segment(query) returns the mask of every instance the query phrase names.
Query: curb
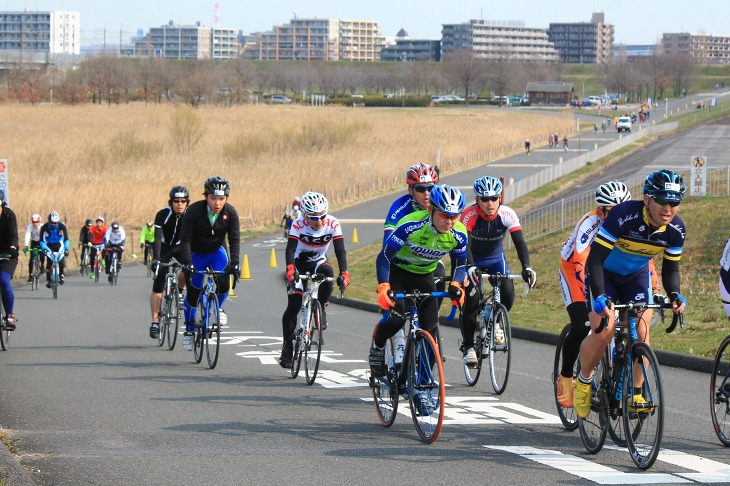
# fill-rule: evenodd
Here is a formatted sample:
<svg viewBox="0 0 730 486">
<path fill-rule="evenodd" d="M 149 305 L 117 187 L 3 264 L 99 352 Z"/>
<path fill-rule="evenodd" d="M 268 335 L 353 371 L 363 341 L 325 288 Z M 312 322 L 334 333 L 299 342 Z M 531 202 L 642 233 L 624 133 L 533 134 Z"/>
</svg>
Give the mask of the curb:
<svg viewBox="0 0 730 486">
<path fill-rule="evenodd" d="M 711 374 L 714 364 L 714 360 L 710 358 L 682 354 L 674 352 L 659 350 L 654 350 L 656 357 L 661 365 L 666 366 L 704 373 Z M 511 332 L 513 337 L 520 339 L 536 342 L 553 346 L 557 345 L 559 335 L 554 333 L 526 328 L 511 326 Z M 380 309 L 378 305 L 353 299 L 343 298 L 337 298 L 332 295 L 330 302 L 341 305 L 375 313 L 380 313 Z M 458 320 L 447 321 L 442 315 L 438 324 L 445 326 L 459 328 Z"/>
<path fill-rule="evenodd" d="M 36 486 L 36 484 L 30 477 L 18 460 L 7 448 L 4 444 L 0 444 L 0 479 L 4 481 L 9 486 Z"/>
</svg>

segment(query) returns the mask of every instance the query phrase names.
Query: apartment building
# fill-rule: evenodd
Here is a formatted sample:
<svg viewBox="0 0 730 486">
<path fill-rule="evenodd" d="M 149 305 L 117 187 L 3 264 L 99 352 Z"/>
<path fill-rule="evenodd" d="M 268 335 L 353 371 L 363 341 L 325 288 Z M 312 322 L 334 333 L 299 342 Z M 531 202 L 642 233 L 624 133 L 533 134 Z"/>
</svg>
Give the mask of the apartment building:
<svg viewBox="0 0 730 486">
<path fill-rule="evenodd" d="M 590 64 L 599 64 L 608 62 L 613 57 L 614 28 L 612 24 L 606 23 L 604 13 L 593 13 L 591 22 L 565 23 L 550 23 L 547 32 L 549 41 L 553 43 L 560 54 L 560 62 L 565 63 Z"/>
<path fill-rule="evenodd" d="M 198 22 L 196 25 L 183 26 L 170 21 L 168 25 L 159 27 L 151 28 L 148 35 L 150 50 L 153 57 L 160 57 L 168 59 L 210 59 L 212 55 L 212 28 L 204 26 Z"/>
<path fill-rule="evenodd" d="M 396 35 L 395 44 L 384 47 L 381 51 L 381 60 L 387 62 L 406 62 L 425 61 L 436 62 L 440 61 L 441 42 L 438 40 L 427 40 L 411 39 L 405 30 L 401 29 Z"/>
<path fill-rule="evenodd" d="M 557 62 L 559 58 L 559 53 L 548 39 L 546 29 L 525 26 L 523 21 L 492 21 L 479 19 L 459 24 L 442 24 L 442 58 L 459 51 L 470 51 L 479 59 L 490 61 L 549 62 Z"/>
<path fill-rule="evenodd" d="M 64 54 L 80 54 L 80 13 L 73 11 L 27 11 L 0 11 L 0 51 L 5 58 L 14 55 L 27 59 L 49 55 Z"/>
<path fill-rule="evenodd" d="M 667 33 L 663 33 L 661 44 L 665 53 L 669 55 L 677 54 L 690 55 L 698 64 L 725 64 L 730 63 L 730 36 L 720 36 L 713 34 L 668 33 Z"/>
</svg>

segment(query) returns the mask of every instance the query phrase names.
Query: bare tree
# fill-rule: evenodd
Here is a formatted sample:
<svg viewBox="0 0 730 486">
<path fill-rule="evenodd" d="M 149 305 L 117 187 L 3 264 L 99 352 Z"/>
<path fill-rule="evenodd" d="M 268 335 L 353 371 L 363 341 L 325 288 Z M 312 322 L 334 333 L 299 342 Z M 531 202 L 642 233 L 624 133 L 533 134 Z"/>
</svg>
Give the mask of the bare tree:
<svg viewBox="0 0 730 486">
<path fill-rule="evenodd" d="M 485 63 L 477 59 L 471 50 L 463 49 L 448 54 L 443 61 L 443 64 L 446 76 L 452 81 L 453 85 L 458 86 L 463 89 L 467 96 L 465 98 L 465 104 L 469 104 L 468 95 L 472 89 L 481 83 L 485 75 Z"/>
<path fill-rule="evenodd" d="M 191 107 L 196 108 L 203 102 L 212 98 L 215 90 L 214 73 L 214 61 L 210 60 L 196 60 L 186 64 L 185 68 L 181 70 L 182 78 L 179 84 L 179 94 Z"/>
<path fill-rule="evenodd" d="M 666 57 L 665 67 L 675 96 L 679 97 L 684 96 L 689 88 L 693 78 L 696 73 L 696 65 L 694 60 L 690 54 L 673 54 Z"/>
</svg>

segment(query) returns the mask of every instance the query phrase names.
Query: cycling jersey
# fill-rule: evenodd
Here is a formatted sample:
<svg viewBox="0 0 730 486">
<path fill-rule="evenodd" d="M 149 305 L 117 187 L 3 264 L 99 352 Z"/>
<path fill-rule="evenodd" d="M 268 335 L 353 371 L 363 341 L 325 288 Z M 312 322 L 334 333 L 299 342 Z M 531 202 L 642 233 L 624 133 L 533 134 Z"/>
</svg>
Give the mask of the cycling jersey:
<svg viewBox="0 0 730 486">
<path fill-rule="evenodd" d="M 420 211 L 424 210 L 417 205 L 414 198 L 410 194 L 406 194 L 394 201 L 389 210 L 384 223 L 384 237 L 383 242 L 384 244 L 390 234 L 396 227 L 400 219 L 416 211 Z"/>
<path fill-rule="evenodd" d="M 90 228 L 85 225 L 81 228 L 79 235 L 79 243 L 82 245 L 86 245 L 90 240 L 89 232 Z"/>
<path fill-rule="evenodd" d="M 182 226 L 182 219 L 185 213 L 177 215 L 170 206 L 166 206 L 157 212 L 154 222 L 155 227 L 154 250 L 154 258 L 159 259 L 163 253 L 172 248 L 179 246 Z"/>
<path fill-rule="evenodd" d="M 377 258 L 376 264 L 378 283 L 389 282 L 390 265 L 394 265 L 414 274 L 427 274 L 434 271 L 440 259 L 449 253 L 453 260 L 453 281 L 462 282 L 465 275 L 466 251 L 468 237 L 466 229 L 460 221 L 456 221 L 450 233 L 441 234 L 432 226 L 428 211 L 422 210 L 413 213 L 401 219 L 396 227 L 390 234 Z"/>
<path fill-rule="evenodd" d="M 41 225 L 37 227 L 32 223 L 27 226 L 25 237 L 24 246 L 30 246 L 31 242 L 39 243 L 40 239 L 40 233 Z"/>
<path fill-rule="evenodd" d="M 64 223 L 56 223 L 55 228 L 51 228 L 50 223 L 46 222 L 40 229 L 40 247 L 45 250 L 49 250 L 52 246 L 56 252 L 61 246 L 62 243 L 66 250 L 68 250 L 70 246 L 67 229 Z"/>
<path fill-rule="evenodd" d="M 332 241 L 343 239 L 342 231 L 338 219 L 333 216 L 328 214 L 323 222 L 322 226 L 319 230 L 315 230 L 310 226 L 305 217 L 301 217 L 293 221 L 289 236 L 289 241 L 295 240 L 297 242 L 296 247 L 292 255 L 290 256 L 289 243 L 286 251 L 287 264 L 294 263 L 294 260 L 310 263 L 322 262 L 327 259 L 326 253 Z M 346 264 L 344 269 L 338 257 L 338 262 L 341 272 L 346 270 Z"/>
<path fill-rule="evenodd" d="M 104 243 L 108 245 L 115 246 L 123 246 L 126 239 L 126 235 L 124 229 L 120 226 L 118 232 L 114 232 L 111 227 L 108 228 L 106 233 L 104 237 Z"/>
<path fill-rule="evenodd" d="M 728 239 L 721 258 L 720 261 L 720 270 L 719 287 L 721 299 L 728 318 L 730 318 L 730 239 Z"/>
<path fill-rule="evenodd" d="M 211 224 L 209 216 L 209 209 L 206 200 L 201 200 L 190 205 L 187 209 L 182 222 L 180 237 L 182 248 L 181 263 L 190 263 L 192 259 L 192 253 L 211 254 L 215 252 L 221 247 L 225 247 L 226 235 L 228 239 L 231 265 L 238 265 L 240 261 L 240 225 L 238 213 L 231 204 L 226 203 Z"/>
<path fill-rule="evenodd" d="M 521 226 L 515 211 L 506 206 L 500 205 L 497 212 L 490 218 L 475 204 L 465 209 L 460 218 L 469 233 L 469 250 L 473 263 L 481 267 L 485 266 L 488 260 L 504 253 L 502 242 L 507 232 L 514 236 L 517 231 L 521 231 Z M 524 266 L 529 266 L 529 261 L 525 246 L 525 255 L 517 254 Z"/>
<path fill-rule="evenodd" d="M 140 235 L 140 244 L 150 243 L 154 243 L 155 237 L 154 227 L 152 228 L 146 226 L 141 229 Z"/>
</svg>

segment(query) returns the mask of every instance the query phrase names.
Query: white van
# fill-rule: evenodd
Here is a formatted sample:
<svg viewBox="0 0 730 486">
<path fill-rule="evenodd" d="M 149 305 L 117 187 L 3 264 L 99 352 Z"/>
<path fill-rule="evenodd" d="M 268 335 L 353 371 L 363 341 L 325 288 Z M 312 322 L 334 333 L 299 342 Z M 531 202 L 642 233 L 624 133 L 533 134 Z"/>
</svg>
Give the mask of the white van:
<svg viewBox="0 0 730 486">
<path fill-rule="evenodd" d="M 617 130 L 619 133 L 623 131 L 631 132 L 631 118 L 627 116 L 623 116 L 618 118 L 617 125 Z"/>
</svg>

